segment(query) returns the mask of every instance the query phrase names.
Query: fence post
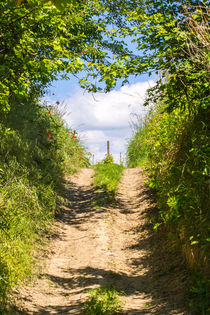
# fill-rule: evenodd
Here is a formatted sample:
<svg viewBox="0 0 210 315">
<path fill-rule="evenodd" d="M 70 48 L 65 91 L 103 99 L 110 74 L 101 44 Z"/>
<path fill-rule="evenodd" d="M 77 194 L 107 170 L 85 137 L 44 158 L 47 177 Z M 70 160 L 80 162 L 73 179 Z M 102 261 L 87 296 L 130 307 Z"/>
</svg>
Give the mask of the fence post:
<svg viewBox="0 0 210 315">
<path fill-rule="evenodd" d="M 110 143 L 111 142 L 107 141 L 107 156 L 111 155 L 110 154 Z"/>
</svg>

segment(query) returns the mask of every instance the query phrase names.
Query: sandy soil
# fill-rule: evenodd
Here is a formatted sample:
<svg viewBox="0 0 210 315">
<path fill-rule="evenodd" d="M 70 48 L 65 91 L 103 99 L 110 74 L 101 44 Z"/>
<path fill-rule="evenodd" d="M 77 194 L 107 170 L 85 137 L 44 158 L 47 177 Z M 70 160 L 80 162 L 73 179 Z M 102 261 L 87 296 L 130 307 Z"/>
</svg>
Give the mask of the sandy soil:
<svg viewBox="0 0 210 315">
<path fill-rule="evenodd" d="M 124 308 L 122 314 L 156 314 L 160 315 L 177 314 L 192 314 L 185 308 L 185 292 L 186 272 L 183 266 L 181 255 L 174 247 L 165 240 L 164 233 L 154 231 L 150 223 L 151 216 L 157 212 L 153 199 L 144 182 L 145 178 L 142 169 L 126 169 L 121 181 L 117 198 L 117 205 L 113 207 L 104 206 L 99 209 L 95 207 L 93 202 L 95 194 L 92 183 L 93 169 L 82 169 L 79 173 L 66 179 L 66 196 L 71 202 L 70 207 L 63 207 L 57 221 L 58 236 L 49 243 L 53 250 L 45 262 L 41 276 L 31 284 L 21 289 L 18 296 L 18 302 L 19 314 L 80 314 L 82 304 L 86 298 L 88 289 L 108 285 L 112 285 L 126 294 L 121 298 L 124 302 Z"/>
</svg>

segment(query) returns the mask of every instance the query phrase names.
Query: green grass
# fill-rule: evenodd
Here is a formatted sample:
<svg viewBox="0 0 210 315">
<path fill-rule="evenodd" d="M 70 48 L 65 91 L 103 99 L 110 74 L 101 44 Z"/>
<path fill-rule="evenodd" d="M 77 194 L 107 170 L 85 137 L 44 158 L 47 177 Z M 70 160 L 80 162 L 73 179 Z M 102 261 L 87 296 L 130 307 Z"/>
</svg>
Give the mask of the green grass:
<svg viewBox="0 0 210 315">
<path fill-rule="evenodd" d="M 112 287 L 103 287 L 105 288 L 101 288 L 90 290 L 89 292 L 89 296 L 84 304 L 83 311 L 82 309 L 82 314 L 87 315 L 112 315 L 119 314 L 119 313 L 122 309 L 122 305 L 123 305 L 119 298 L 122 294 Z"/>
<path fill-rule="evenodd" d="M 33 275 L 36 263 L 34 254 L 40 243 L 49 224 L 52 223 L 59 202 L 63 202 L 62 198 L 60 194 L 62 187 L 63 174 L 68 173 L 74 173 L 79 167 L 88 166 L 88 160 L 75 130 L 69 129 L 64 124 L 58 111 L 53 107 L 46 107 L 39 104 L 29 104 L 18 104 L 10 110 L 5 117 L 1 117 L 0 122 L 0 312 L 2 312 L 8 301 L 9 293 L 26 279 L 30 278 Z"/>
<path fill-rule="evenodd" d="M 98 196 L 96 196 L 96 204 L 99 205 L 104 202 L 105 203 L 110 203 L 114 202 L 116 192 L 117 192 L 119 182 L 121 178 L 124 167 L 123 165 L 119 165 L 112 162 L 112 161 L 107 163 L 103 161 L 94 166 L 95 175 L 94 173 L 94 184 L 96 188 L 96 192 L 98 192 Z"/>
<path fill-rule="evenodd" d="M 183 252 L 189 269 L 189 273 L 200 272 L 204 275 L 201 281 L 194 284 L 191 305 L 200 310 L 201 314 L 208 314 L 206 289 L 202 287 L 203 283 L 206 285 L 205 279 L 209 277 L 209 268 L 208 264 L 210 249 L 209 208 L 209 144 L 209 136 L 208 121 L 209 111 L 204 108 L 197 108 L 197 112 L 192 115 L 186 110 L 175 109 L 171 112 L 166 111 L 164 103 L 159 103 L 154 110 L 148 116 L 142 128 L 141 123 L 129 143 L 128 150 L 128 165 L 133 166 L 137 166 L 142 159 L 147 156 L 147 166 L 150 177 L 149 186 L 156 190 L 157 203 L 159 207 L 159 216 L 154 227 L 164 224 L 173 230 L 174 234 L 168 232 L 168 236 L 173 237 L 173 241 L 176 241 L 178 246 L 182 246 Z"/>
<path fill-rule="evenodd" d="M 148 145 L 146 141 L 146 133 L 147 135 L 146 125 L 141 124 L 135 128 L 133 136 L 130 140 L 127 149 L 127 154 L 126 152 L 127 158 L 127 165 L 132 168 L 135 167 L 142 167 L 147 166 L 149 160 L 148 156 L 149 152 Z"/>
</svg>

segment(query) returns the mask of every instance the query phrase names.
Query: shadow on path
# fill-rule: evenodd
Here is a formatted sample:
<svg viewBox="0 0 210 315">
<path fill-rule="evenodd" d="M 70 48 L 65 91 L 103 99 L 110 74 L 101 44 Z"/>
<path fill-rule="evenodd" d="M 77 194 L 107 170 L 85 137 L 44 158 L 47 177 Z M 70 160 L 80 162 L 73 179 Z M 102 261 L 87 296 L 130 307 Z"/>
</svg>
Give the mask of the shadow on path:
<svg viewBox="0 0 210 315">
<path fill-rule="evenodd" d="M 184 267 L 181 254 L 177 248 L 170 242 L 166 240 L 166 232 L 162 230 L 155 232 L 149 222 L 153 216 L 157 215 L 157 211 L 153 197 L 153 193 L 144 186 L 137 198 L 139 202 L 130 203 L 129 207 L 120 198 L 116 207 L 121 214 L 131 214 L 140 209 L 138 216 L 139 222 L 143 222 L 135 227 L 132 231 L 128 230 L 124 233 L 130 233 L 136 236 L 135 241 L 132 245 L 128 245 L 125 250 L 129 251 L 128 266 L 131 271 L 127 273 L 90 267 L 78 268 L 75 269 L 71 268 L 63 270 L 65 277 L 60 277 L 47 274 L 44 275 L 57 287 L 65 288 L 67 292 L 74 290 L 79 294 L 84 293 L 89 287 L 96 286 L 114 286 L 118 290 L 124 292 L 126 296 L 142 296 L 151 298 L 151 303 L 141 308 L 141 311 L 137 309 L 128 309 L 121 314 L 137 315 L 146 314 L 165 315 L 180 314 L 191 315 L 186 306 L 185 288 L 187 277 L 186 271 Z M 67 224 L 76 226 L 78 229 L 82 228 L 82 224 L 90 220 L 94 220 L 95 213 L 105 212 L 103 208 L 96 210 L 93 206 L 93 201 L 95 197 L 95 189 L 70 183 L 66 183 L 68 192 L 65 196 L 69 202 L 71 206 L 63 206 L 59 214 L 56 216 L 59 221 Z M 37 314 L 41 315 L 48 314 L 80 314 L 81 302 L 77 300 L 73 301 L 69 301 L 70 305 L 65 307 L 59 305 L 55 306 L 49 306 L 45 309 L 41 308 L 34 312 L 19 312 L 19 314 Z M 147 201 L 147 206 L 141 210 L 141 204 Z M 139 251 L 144 251 L 146 255 L 135 255 Z"/>
<path fill-rule="evenodd" d="M 73 225 L 79 229 L 82 224 L 90 220 L 90 219 L 94 219 L 95 213 L 104 213 L 104 208 L 97 209 L 94 206 L 94 201 L 97 197 L 98 194 L 94 186 L 79 186 L 76 184 L 67 182 L 66 184 L 65 194 L 62 194 L 66 201 L 66 205 L 60 207 L 59 213 L 56 213 L 56 219 L 58 222 L 70 225 Z"/>
</svg>

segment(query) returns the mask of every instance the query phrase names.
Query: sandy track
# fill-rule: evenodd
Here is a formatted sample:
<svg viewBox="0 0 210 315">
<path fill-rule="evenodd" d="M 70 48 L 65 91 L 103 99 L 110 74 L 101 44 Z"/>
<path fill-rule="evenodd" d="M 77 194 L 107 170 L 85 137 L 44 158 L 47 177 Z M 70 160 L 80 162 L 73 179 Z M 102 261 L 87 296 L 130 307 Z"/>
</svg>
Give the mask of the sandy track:
<svg viewBox="0 0 210 315">
<path fill-rule="evenodd" d="M 82 169 L 79 173 L 66 179 L 67 198 L 72 201 L 70 207 L 63 207 L 57 223 L 59 235 L 51 244 L 54 253 L 46 260 L 42 275 L 31 285 L 21 289 L 18 305 L 21 314 L 80 314 L 82 304 L 87 296 L 87 289 L 108 285 L 112 285 L 126 294 L 122 298 L 125 304 L 122 314 L 156 314 L 160 315 L 183 314 L 191 314 L 185 309 L 184 290 L 186 275 L 182 265 L 181 256 L 174 247 L 170 246 L 164 239 L 163 233 L 155 233 L 149 222 L 152 214 L 156 211 L 154 203 L 144 183 L 145 177 L 141 169 L 126 169 L 121 181 L 117 198 L 117 205 L 113 208 L 105 206 L 98 209 L 93 207 L 94 191 L 92 183 L 93 169 Z"/>
</svg>

